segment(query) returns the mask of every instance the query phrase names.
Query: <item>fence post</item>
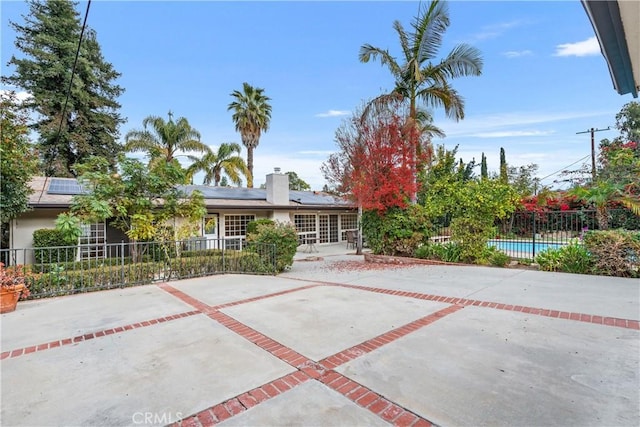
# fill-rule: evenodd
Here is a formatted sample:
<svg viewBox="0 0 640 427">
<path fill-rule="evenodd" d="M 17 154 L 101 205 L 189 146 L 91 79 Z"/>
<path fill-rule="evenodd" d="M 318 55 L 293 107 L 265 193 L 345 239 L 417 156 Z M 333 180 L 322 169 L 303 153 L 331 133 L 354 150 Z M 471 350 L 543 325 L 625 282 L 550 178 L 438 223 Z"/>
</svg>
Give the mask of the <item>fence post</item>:
<svg viewBox="0 0 640 427">
<path fill-rule="evenodd" d="M 121 240 L 120 248 L 121 266 L 121 285 L 124 284 L 125 267 L 124 266 L 124 240 Z"/>
<path fill-rule="evenodd" d="M 535 261 L 536 249 L 536 245 L 535 247 L 536 241 L 536 216 L 535 209 L 532 213 L 533 224 L 532 229 L 533 233 L 532 240 L 532 256 Z"/>
</svg>

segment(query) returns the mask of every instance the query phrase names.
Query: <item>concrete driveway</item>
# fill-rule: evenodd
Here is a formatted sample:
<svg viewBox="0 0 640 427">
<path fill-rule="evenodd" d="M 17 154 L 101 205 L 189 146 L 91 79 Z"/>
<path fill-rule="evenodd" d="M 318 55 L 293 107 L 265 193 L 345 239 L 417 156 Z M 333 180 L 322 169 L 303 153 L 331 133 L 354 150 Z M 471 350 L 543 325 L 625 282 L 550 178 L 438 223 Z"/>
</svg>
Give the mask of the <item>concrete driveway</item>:
<svg viewBox="0 0 640 427">
<path fill-rule="evenodd" d="M 226 275 L 21 303 L 16 312 L 2 315 L 1 426 L 32 426 L 211 425 L 264 426 L 295 425 L 314 426 L 390 425 L 495 426 L 640 426 L 640 284 L 637 280 L 478 267 L 418 266 L 395 267 L 365 264 L 360 256 L 323 254 L 323 259 L 299 257 L 290 272 L 277 277 Z"/>
</svg>

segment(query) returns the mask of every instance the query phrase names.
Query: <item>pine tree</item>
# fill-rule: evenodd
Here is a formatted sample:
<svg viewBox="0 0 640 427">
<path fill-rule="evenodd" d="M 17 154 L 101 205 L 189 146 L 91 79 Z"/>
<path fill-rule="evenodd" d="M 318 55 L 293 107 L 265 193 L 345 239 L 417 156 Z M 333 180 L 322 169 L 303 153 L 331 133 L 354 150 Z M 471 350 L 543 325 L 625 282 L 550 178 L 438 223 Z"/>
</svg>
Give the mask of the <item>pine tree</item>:
<svg viewBox="0 0 640 427">
<path fill-rule="evenodd" d="M 508 182 L 508 172 L 507 168 L 506 157 L 504 148 L 501 147 L 500 150 L 500 182 L 507 184 Z"/>
<path fill-rule="evenodd" d="M 116 100 L 124 89 L 113 82 L 121 75 L 103 57 L 95 32 L 89 28 L 85 29 L 67 106 L 64 108 L 77 48 L 82 28 L 79 14 L 70 0 L 50 0 L 43 2 L 31 0 L 29 14 L 24 17 L 24 24 L 10 23 L 17 33 L 15 45 L 25 56 L 20 58 L 13 56 L 8 63 L 16 67 L 13 74 L 3 79 L 3 83 L 19 87 L 32 95 L 27 104 L 28 109 L 37 113 L 38 119 L 30 126 L 38 132 L 38 147 L 43 160 L 45 173 L 50 176 L 74 176 L 74 164 L 81 162 L 94 155 L 106 158 L 113 164 L 121 148 L 117 141 L 119 127 L 124 121 L 118 112 L 120 105 Z"/>
<path fill-rule="evenodd" d="M 488 177 L 487 160 L 485 155 L 483 151 L 481 158 L 481 178 L 483 179 L 487 179 Z"/>
</svg>

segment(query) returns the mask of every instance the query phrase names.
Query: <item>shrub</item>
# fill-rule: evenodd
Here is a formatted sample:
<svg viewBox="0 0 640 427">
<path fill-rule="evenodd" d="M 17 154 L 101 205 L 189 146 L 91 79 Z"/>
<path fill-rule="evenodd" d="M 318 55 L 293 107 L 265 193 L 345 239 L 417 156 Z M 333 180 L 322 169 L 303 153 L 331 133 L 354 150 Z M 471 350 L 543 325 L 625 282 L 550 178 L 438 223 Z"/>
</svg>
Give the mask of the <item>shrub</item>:
<svg viewBox="0 0 640 427">
<path fill-rule="evenodd" d="M 273 220 L 265 218 L 260 219 L 254 220 L 248 223 L 246 229 L 246 233 L 247 235 L 256 233 L 258 230 L 258 226 L 261 225 L 275 226 L 275 222 Z"/>
<path fill-rule="evenodd" d="M 595 273 L 609 276 L 630 277 L 640 277 L 640 233 L 620 230 L 608 230 L 604 231 L 589 231 L 584 236 L 584 244 L 587 251 L 591 254 L 593 261 L 593 268 Z"/>
<path fill-rule="evenodd" d="M 463 262 L 474 262 L 478 260 L 482 260 L 486 250 L 488 240 L 492 237 L 496 235 L 495 228 L 493 225 L 493 220 L 488 220 L 471 216 L 467 217 L 462 216 L 453 219 L 451 223 L 452 239 L 460 245 L 460 257 Z"/>
<path fill-rule="evenodd" d="M 246 250 L 258 253 L 266 266 L 276 265 L 276 272 L 281 272 L 291 267 L 293 263 L 293 258 L 297 250 L 298 244 L 298 238 L 296 230 L 292 224 L 287 223 L 276 222 L 272 224 L 259 224 L 256 232 L 247 236 L 247 240 L 250 245 Z M 274 246 L 275 252 L 268 250 L 270 244 Z"/>
<path fill-rule="evenodd" d="M 460 245 L 454 242 L 448 242 L 441 244 L 435 244 L 431 243 L 420 246 L 416 251 L 415 256 L 424 259 L 431 259 L 440 261 L 456 263 L 460 261 Z"/>
<path fill-rule="evenodd" d="M 363 233 L 373 253 L 385 255 L 405 255 L 413 256 L 418 248 L 427 243 L 432 229 L 425 208 L 419 205 L 412 205 L 405 209 L 396 208 L 387 210 L 382 216 L 375 211 L 368 211 L 363 214 Z"/>
<path fill-rule="evenodd" d="M 539 253 L 536 257 L 536 262 L 540 265 L 540 269 L 546 271 L 556 271 L 581 274 L 588 274 L 592 272 L 593 259 L 587 249 L 579 243 L 573 242 L 571 244 L 557 248 L 550 248 Z"/>
<path fill-rule="evenodd" d="M 110 266 L 126 264 L 131 264 L 131 257 L 121 258 L 113 258 L 109 258 L 89 259 L 77 261 L 55 263 L 36 264 L 31 266 L 33 273 L 48 273 L 54 270 L 84 270 L 106 266 Z"/>
<path fill-rule="evenodd" d="M 498 267 L 504 267 L 510 262 L 511 258 L 506 254 L 495 247 L 491 246 L 486 246 L 482 259 L 487 261 L 490 265 Z"/>
<path fill-rule="evenodd" d="M 546 271 L 559 271 L 561 260 L 561 252 L 560 248 L 550 248 L 543 251 L 536 255 L 535 260 L 538 265 L 539 265 L 541 270 Z"/>
<path fill-rule="evenodd" d="M 72 261 L 75 259 L 77 241 L 66 238 L 64 232 L 56 229 L 38 229 L 33 232 L 34 248 L 34 255 L 36 263 L 56 263 Z M 56 248 L 54 249 L 37 249 L 39 248 Z"/>
</svg>

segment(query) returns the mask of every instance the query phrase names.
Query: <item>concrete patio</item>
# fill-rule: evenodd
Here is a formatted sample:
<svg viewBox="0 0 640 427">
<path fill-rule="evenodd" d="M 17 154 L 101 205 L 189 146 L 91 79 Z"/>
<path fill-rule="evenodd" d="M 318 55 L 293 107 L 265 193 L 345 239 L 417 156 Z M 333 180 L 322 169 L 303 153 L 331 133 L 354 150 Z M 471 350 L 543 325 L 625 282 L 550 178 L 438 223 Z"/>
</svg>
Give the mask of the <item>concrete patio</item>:
<svg viewBox="0 0 640 427">
<path fill-rule="evenodd" d="M 213 425 L 262 426 L 285 425 L 384 425 L 605 426 L 640 425 L 640 284 L 637 280 L 479 267 L 369 265 L 342 245 L 319 246 L 316 254 L 299 253 L 291 271 L 277 277 L 225 275 L 21 303 L 15 312 L 2 315 L 1 424 L 7 426 Z"/>
</svg>

